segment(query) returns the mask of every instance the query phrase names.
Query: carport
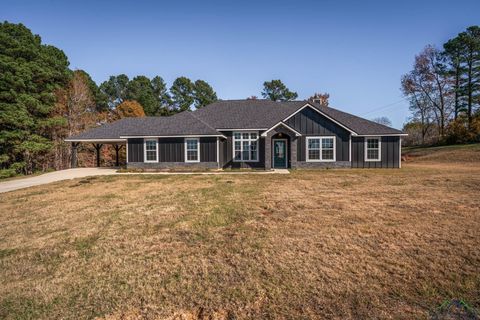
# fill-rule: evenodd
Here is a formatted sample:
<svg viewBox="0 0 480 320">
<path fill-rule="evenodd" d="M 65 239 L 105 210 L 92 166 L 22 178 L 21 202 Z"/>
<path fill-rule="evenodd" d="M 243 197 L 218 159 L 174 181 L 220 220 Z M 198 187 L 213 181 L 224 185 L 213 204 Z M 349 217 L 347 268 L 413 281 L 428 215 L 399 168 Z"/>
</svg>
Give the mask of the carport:
<svg viewBox="0 0 480 320">
<path fill-rule="evenodd" d="M 91 144 L 95 148 L 96 162 L 96 167 L 100 167 L 101 157 L 101 151 L 103 146 L 109 144 L 113 146 L 115 150 L 115 166 L 119 167 L 119 153 L 122 147 L 126 146 L 126 139 L 83 139 L 66 139 L 65 142 L 71 142 L 71 168 L 76 168 L 78 165 L 77 153 L 80 143 Z"/>
</svg>

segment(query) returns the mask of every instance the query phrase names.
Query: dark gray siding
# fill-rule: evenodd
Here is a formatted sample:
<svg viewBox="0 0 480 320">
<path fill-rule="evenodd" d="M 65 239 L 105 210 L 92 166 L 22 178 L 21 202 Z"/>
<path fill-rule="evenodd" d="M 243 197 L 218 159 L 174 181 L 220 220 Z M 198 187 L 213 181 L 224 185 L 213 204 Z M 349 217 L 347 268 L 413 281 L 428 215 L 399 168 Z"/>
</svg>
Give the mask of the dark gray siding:
<svg viewBox="0 0 480 320">
<path fill-rule="evenodd" d="M 397 137 L 381 137 L 381 161 L 369 161 L 365 162 L 365 157 L 364 153 L 365 149 L 365 137 L 352 137 L 352 168 L 399 168 L 399 149 L 400 137 L 396 136 Z"/>
<path fill-rule="evenodd" d="M 286 121 L 287 124 L 302 134 L 297 143 L 297 161 L 306 161 L 306 136 L 336 136 L 336 161 L 349 161 L 349 142 L 350 132 L 333 122 L 317 112 L 310 108 L 305 108 Z"/>
<path fill-rule="evenodd" d="M 137 138 L 133 139 L 128 139 L 128 162 L 143 162 L 144 160 L 144 148 L 143 139 L 141 138 Z"/>
<path fill-rule="evenodd" d="M 215 162 L 217 161 L 216 157 L 217 147 L 216 143 L 217 139 L 216 137 L 206 137 L 204 138 L 200 138 L 200 162 Z"/>
<path fill-rule="evenodd" d="M 184 138 L 159 138 L 159 162 L 184 162 L 185 155 L 184 150 Z"/>
<path fill-rule="evenodd" d="M 233 162 L 233 150 L 232 133 L 234 133 L 230 131 L 226 131 L 221 133 L 227 137 L 227 139 L 222 139 L 221 143 L 222 155 L 222 160 L 221 164 L 223 168 L 265 168 L 265 138 L 260 137 L 259 142 L 259 162 Z M 259 131 L 259 136 L 261 133 Z"/>
<path fill-rule="evenodd" d="M 179 163 L 185 161 L 185 141 L 183 137 L 177 138 L 158 138 L 159 162 L 164 163 Z M 216 162 L 216 137 L 206 137 L 204 138 L 200 138 L 200 162 Z M 137 138 L 133 139 L 128 139 L 128 162 L 134 163 L 135 162 L 144 162 L 144 142 L 143 138 Z"/>
</svg>

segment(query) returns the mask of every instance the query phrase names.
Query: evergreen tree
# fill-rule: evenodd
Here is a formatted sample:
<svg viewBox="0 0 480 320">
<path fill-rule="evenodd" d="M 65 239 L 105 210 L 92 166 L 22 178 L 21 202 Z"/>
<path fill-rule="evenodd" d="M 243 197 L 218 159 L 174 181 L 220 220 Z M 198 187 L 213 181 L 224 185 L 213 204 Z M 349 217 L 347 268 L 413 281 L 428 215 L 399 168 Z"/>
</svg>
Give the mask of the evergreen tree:
<svg viewBox="0 0 480 320">
<path fill-rule="evenodd" d="M 215 92 L 211 86 L 205 81 L 201 80 L 197 80 L 194 84 L 194 102 L 195 106 L 197 109 L 205 106 L 214 102 L 218 100 L 217 96 Z"/>
<path fill-rule="evenodd" d="M 269 99 L 273 101 L 284 101 L 295 100 L 298 96 L 297 92 L 290 91 L 282 81 L 278 79 L 278 80 L 267 81 L 263 83 L 264 88 L 261 94 L 265 99 Z"/>
<path fill-rule="evenodd" d="M 40 36 L 34 34 L 22 24 L 14 24 L 4 21 L 0 26 L 0 148 L 1 152 L 0 161 L 0 168 L 12 167 L 25 173 L 31 173 L 39 167 L 43 156 L 51 149 L 52 145 L 46 133 L 53 124 L 49 117 L 56 101 L 55 90 L 66 85 L 71 74 L 68 68 L 69 63 L 65 54 L 59 49 L 49 45 L 42 44 Z"/>
<path fill-rule="evenodd" d="M 170 93 L 173 101 L 174 112 L 179 112 L 189 110 L 194 101 L 194 83 L 189 79 L 185 77 L 180 77 L 175 80 L 170 89 Z"/>
</svg>

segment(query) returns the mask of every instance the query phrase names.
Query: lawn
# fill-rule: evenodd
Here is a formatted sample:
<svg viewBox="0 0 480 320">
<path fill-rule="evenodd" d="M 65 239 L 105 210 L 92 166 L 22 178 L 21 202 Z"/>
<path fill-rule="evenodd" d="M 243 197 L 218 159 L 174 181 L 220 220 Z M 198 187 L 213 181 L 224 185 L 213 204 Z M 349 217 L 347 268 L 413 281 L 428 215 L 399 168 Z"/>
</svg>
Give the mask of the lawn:
<svg viewBox="0 0 480 320">
<path fill-rule="evenodd" d="M 115 319 L 159 318 L 173 319 L 330 318 L 425 318 L 441 312 L 440 305 L 453 299 L 462 299 L 472 308 L 480 309 L 480 159 L 473 154 L 464 157 L 431 159 L 418 157 L 400 170 L 391 169 L 294 171 L 289 175 L 157 176 L 140 175 L 99 177 L 73 180 L 21 190 L 0 195 L 0 318 L 100 318 Z"/>
</svg>

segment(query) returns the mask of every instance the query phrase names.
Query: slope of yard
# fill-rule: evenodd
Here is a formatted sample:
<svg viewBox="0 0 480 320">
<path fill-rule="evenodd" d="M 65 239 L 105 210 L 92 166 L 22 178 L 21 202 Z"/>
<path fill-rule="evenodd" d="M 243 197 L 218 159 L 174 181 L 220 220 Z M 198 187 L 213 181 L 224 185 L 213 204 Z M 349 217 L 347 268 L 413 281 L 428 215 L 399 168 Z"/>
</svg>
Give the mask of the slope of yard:
<svg viewBox="0 0 480 320">
<path fill-rule="evenodd" d="M 454 163 L 461 162 L 465 163 L 470 162 L 476 163 L 480 162 L 480 144 L 455 145 L 431 147 L 423 148 L 424 147 L 405 148 L 403 153 L 409 160 L 419 162 L 431 162 Z"/>
<path fill-rule="evenodd" d="M 108 176 L 61 182 L 0 195 L 0 318 L 99 318 L 116 319 L 161 318 L 171 319 L 332 318 L 426 318 L 438 312 L 441 304 L 452 299 L 462 299 L 473 308 L 480 309 L 480 166 L 479 162 L 453 166 L 440 163 L 431 166 L 412 162 L 400 170 L 327 170 L 294 172 L 290 175 L 159 176 Z"/>
</svg>

